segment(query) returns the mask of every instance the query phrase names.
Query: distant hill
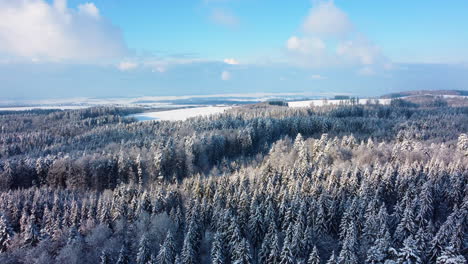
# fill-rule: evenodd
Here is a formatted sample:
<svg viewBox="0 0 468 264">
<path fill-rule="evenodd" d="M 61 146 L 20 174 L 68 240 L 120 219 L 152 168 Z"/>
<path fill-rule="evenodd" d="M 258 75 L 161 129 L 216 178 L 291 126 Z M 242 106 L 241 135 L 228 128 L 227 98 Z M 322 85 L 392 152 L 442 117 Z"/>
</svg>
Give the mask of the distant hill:
<svg viewBox="0 0 468 264">
<path fill-rule="evenodd" d="M 441 96 L 445 95 L 456 96 L 468 96 L 468 91 L 460 90 L 418 90 L 414 91 L 407 91 L 395 93 L 393 93 L 381 96 L 381 98 L 391 99 L 392 98 L 398 98 L 412 96 Z"/>
<path fill-rule="evenodd" d="M 455 107 L 464 106 L 468 106 L 468 91 L 458 90 L 420 90 L 418 91 L 408 91 L 390 94 L 381 96 L 381 98 L 386 99 L 400 99 L 415 106 L 430 107 L 450 106 Z"/>
</svg>

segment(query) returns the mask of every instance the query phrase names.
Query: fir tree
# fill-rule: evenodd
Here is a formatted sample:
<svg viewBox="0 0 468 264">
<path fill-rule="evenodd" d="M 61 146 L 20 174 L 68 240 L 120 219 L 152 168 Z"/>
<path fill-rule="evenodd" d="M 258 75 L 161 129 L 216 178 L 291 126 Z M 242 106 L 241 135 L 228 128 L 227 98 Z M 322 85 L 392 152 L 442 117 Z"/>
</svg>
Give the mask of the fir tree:
<svg viewBox="0 0 468 264">
<path fill-rule="evenodd" d="M 211 263 L 216 264 L 221 264 L 225 263 L 225 260 L 223 252 L 223 243 L 221 234 L 218 232 L 216 232 L 214 238 L 211 249 Z"/>
<path fill-rule="evenodd" d="M 326 263 L 327 264 L 337 264 L 338 262 L 337 263 L 335 252 L 333 251 L 330 257 Z"/>
<path fill-rule="evenodd" d="M 100 264 L 111 264 L 112 262 L 111 263 L 111 258 L 109 254 L 106 250 L 103 250 L 100 256 Z"/>
<path fill-rule="evenodd" d="M 8 220 L 7 219 L 3 214 L 0 214 L 0 253 L 1 253 L 5 252 L 8 248 L 11 242 L 11 240 L 13 236 L 13 231 Z"/>
<path fill-rule="evenodd" d="M 320 264 L 320 257 L 318 253 L 318 251 L 316 247 L 317 246 L 314 246 L 312 252 L 310 254 L 308 259 L 307 264 Z"/>
<path fill-rule="evenodd" d="M 439 264 L 463 264 L 467 263 L 467 260 L 462 255 L 458 254 L 454 248 L 450 246 L 444 249 L 439 257 L 437 258 L 436 263 Z"/>
<path fill-rule="evenodd" d="M 250 247 L 246 239 L 242 239 L 240 243 L 238 243 L 233 254 L 232 259 L 232 263 L 235 264 L 248 264 L 252 263 L 252 257 L 250 251 Z"/>
<path fill-rule="evenodd" d="M 118 259 L 116 263 L 117 264 L 130 264 L 130 258 L 128 250 L 126 244 L 126 242 L 125 241 L 121 248 L 119 252 Z"/>
<path fill-rule="evenodd" d="M 357 241 L 356 234 L 356 228 L 353 223 L 350 223 L 349 227 L 348 228 L 346 237 L 343 243 L 343 245 L 338 258 L 338 263 L 341 264 L 357 264 L 358 262 L 358 258 L 356 254 Z"/>
<path fill-rule="evenodd" d="M 397 263 L 401 263 L 416 264 L 422 263 L 421 259 L 420 258 L 420 253 L 417 248 L 416 242 L 411 235 L 403 242 L 403 248 L 401 248 L 398 252 L 398 254 Z"/>
<path fill-rule="evenodd" d="M 151 255 L 151 251 L 149 243 L 149 239 L 148 239 L 147 235 L 143 235 L 140 240 L 139 245 L 136 261 L 137 264 L 146 264 L 150 259 Z"/>
<path fill-rule="evenodd" d="M 157 263 L 164 264 L 170 264 L 174 262 L 176 252 L 174 239 L 171 231 L 168 231 L 165 239 L 163 244 L 161 246 L 158 254 L 156 258 L 157 262 Z"/>
</svg>

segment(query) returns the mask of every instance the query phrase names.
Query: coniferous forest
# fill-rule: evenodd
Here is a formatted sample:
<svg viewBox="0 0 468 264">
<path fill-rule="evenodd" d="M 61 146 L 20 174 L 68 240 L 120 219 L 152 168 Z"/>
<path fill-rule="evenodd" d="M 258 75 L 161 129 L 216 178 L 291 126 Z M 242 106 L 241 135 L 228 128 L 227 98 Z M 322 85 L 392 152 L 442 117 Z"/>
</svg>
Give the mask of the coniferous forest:
<svg viewBox="0 0 468 264">
<path fill-rule="evenodd" d="M 281 104 L 258 104 L 235 107 L 221 114 L 178 121 L 138 121 L 126 116 L 143 110 L 138 108 L 98 107 L 79 110 L 38 110 L 0 113 L 0 263 L 103 263 L 133 264 L 206 263 L 353 264 L 468 263 L 468 107 L 439 104 L 420 106 L 396 98 L 390 105 L 369 104 L 365 105 L 347 104 L 316 107 L 290 108 Z"/>
</svg>

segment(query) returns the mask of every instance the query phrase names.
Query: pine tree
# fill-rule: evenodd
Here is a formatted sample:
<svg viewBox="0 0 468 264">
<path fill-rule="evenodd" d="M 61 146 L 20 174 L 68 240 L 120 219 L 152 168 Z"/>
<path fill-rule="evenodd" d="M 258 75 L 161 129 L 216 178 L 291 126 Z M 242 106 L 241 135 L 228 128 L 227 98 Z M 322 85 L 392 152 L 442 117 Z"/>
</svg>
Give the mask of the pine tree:
<svg viewBox="0 0 468 264">
<path fill-rule="evenodd" d="M 149 239 L 148 239 L 147 235 L 142 235 L 141 239 L 140 240 L 139 245 L 136 262 L 138 264 L 146 264 L 150 259 L 151 255 L 151 251 L 149 243 Z"/>
<path fill-rule="evenodd" d="M 388 252 L 390 248 L 390 240 L 391 238 L 389 233 L 387 229 L 386 228 L 382 228 L 380 232 L 379 237 L 375 240 L 373 245 L 371 246 L 367 252 L 367 256 L 366 263 L 371 264 L 375 264 L 382 263 L 386 260 L 388 256 Z"/>
<path fill-rule="evenodd" d="M 118 256 L 118 260 L 117 260 L 116 264 L 130 264 L 130 258 L 126 244 L 126 242 L 125 241 L 121 248 Z"/>
<path fill-rule="evenodd" d="M 454 248 L 450 246 L 444 249 L 439 257 L 437 258 L 436 263 L 439 264 L 465 264 L 468 262 L 467 261 L 462 255 L 458 254 Z"/>
<path fill-rule="evenodd" d="M 106 250 L 103 250 L 100 257 L 100 264 L 111 264 L 112 262 L 111 263 L 111 258 L 109 254 Z"/>
<path fill-rule="evenodd" d="M 245 238 L 239 243 L 238 243 L 233 254 L 232 259 L 232 263 L 235 264 L 248 264 L 252 263 L 252 258 L 249 245 L 246 239 Z"/>
<path fill-rule="evenodd" d="M 318 253 L 318 251 L 316 247 L 317 246 L 314 246 L 312 252 L 310 254 L 308 259 L 307 264 L 320 264 L 320 257 Z"/>
<path fill-rule="evenodd" d="M 336 256 L 334 251 L 333 251 L 330 257 L 326 263 L 327 264 L 337 264 L 338 262 L 336 260 Z"/>
<path fill-rule="evenodd" d="M 343 243 L 343 245 L 338 258 L 338 263 L 341 264 L 356 264 L 358 263 L 358 259 L 356 253 L 357 244 L 356 229 L 354 223 L 350 223 L 346 233 L 347 233 L 346 237 Z"/>
<path fill-rule="evenodd" d="M 398 252 L 398 257 L 397 262 L 400 263 L 417 264 L 422 263 L 421 259 L 420 258 L 420 253 L 417 248 L 416 242 L 411 235 L 403 242 L 403 248 L 401 248 Z"/>
<path fill-rule="evenodd" d="M 259 206 L 255 206 L 255 208 L 250 209 L 254 211 L 254 213 L 250 216 L 249 220 L 248 225 L 249 232 L 251 236 L 251 240 L 254 247 L 257 247 L 262 240 L 263 236 L 263 229 L 262 214 L 261 209 Z"/>
<path fill-rule="evenodd" d="M 281 249 L 280 251 L 279 240 L 277 235 L 276 232 L 273 236 L 273 240 L 271 242 L 271 246 L 267 261 L 266 263 L 270 263 L 275 264 L 280 263 Z"/>
<path fill-rule="evenodd" d="M 181 261 L 185 264 L 197 264 L 198 262 L 198 247 L 197 245 L 198 241 L 196 232 L 194 227 L 195 223 L 194 221 L 191 221 L 191 224 L 189 225 L 189 229 L 185 237 L 181 254 Z"/>
<path fill-rule="evenodd" d="M 13 231 L 8 220 L 7 219 L 4 214 L 0 214 L 0 253 L 2 253 L 6 251 L 11 242 L 11 240 L 13 236 Z"/>
<path fill-rule="evenodd" d="M 35 246 L 39 241 L 40 233 L 37 226 L 36 221 L 34 214 L 30 214 L 26 227 L 23 233 L 23 244 L 26 245 Z"/>
<path fill-rule="evenodd" d="M 395 231 L 395 239 L 397 243 L 401 243 L 406 238 L 411 235 L 415 235 L 416 231 L 416 226 L 414 222 L 413 211 L 413 207 L 409 204 L 408 203 L 404 211 L 403 216 Z"/>
<path fill-rule="evenodd" d="M 165 239 L 163 243 L 160 248 L 159 252 L 156 258 L 158 264 L 170 264 L 174 263 L 175 255 L 176 251 L 175 246 L 174 239 L 171 231 L 168 231 Z"/>
<path fill-rule="evenodd" d="M 218 232 L 216 232 L 214 236 L 214 239 L 211 248 L 211 263 L 216 264 L 221 264 L 225 263 L 225 258 L 223 252 L 223 243 L 221 234 Z"/>
<path fill-rule="evenodd" d="M 280 264 L 291 264 L 295 263 L 295 258 L 292 251 L 290 241 L 286 240 L 285 240 L 282 251 L 280 257 Z"/>
</svg>

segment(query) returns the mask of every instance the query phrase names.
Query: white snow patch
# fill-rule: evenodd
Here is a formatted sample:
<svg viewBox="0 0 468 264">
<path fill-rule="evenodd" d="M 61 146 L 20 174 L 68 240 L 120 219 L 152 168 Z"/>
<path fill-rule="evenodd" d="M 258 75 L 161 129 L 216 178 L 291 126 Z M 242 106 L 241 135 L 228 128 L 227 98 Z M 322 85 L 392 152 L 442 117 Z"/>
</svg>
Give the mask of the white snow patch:
<svg viewBox="0 0 468 264">
<path fill-rule="evenodd" d="M 156 120 L 165 121 L 181 121 L 185 120 L 189 118 L 200 116 L 207 116 L 219 113 L 223 113 L 226 110 L 232 108 L 227 106 L 209 106 L 207 107 L 202 107 L 188 108 L 173 110 L 153 112 L 149 112 L 138 114 L 130 115 L 130 117 L 133 117 L 140 121 Z"/>
<path fill-rule="evenodd" d="M 296 101 L 294 101 L 288 102 L 288 106 L 294 108 L 304 107 L 317 106 L 330 105 L 334 105 L 345 104 L 345 103 L 350 100 L 335 100 L 315 99 L 317 100 Z M 391 99 L 373 99 L 367 98 L 369 99 L 359 99 L 359 104 L 375 103 L 377 100 L 381 105 L 386 105 L 390 104 Z"/>
</svg>

